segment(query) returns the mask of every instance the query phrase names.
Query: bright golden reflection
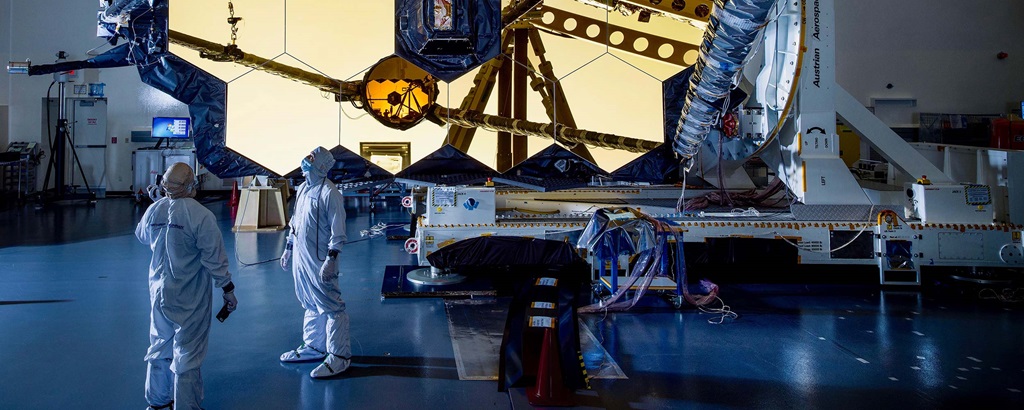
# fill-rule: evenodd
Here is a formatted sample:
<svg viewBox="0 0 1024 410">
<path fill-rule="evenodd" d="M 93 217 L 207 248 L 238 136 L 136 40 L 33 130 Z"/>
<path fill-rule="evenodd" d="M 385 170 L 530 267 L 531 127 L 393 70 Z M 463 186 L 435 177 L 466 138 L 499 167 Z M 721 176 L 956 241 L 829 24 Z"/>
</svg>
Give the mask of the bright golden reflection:
<svg viewBox="0 0 1024 410">
<path fill-rule="evenodd" d="M 370 70 L 364 79 L 365 92 L 364 96 L 368 111 L 383 124 L 390 127 L 405 130 L 421 121 L 429 108 L 434 104 L 438 92 L 436 79 L 423 70 L 396 56 L 392 56 L 382 60 Z"/>
</svg>

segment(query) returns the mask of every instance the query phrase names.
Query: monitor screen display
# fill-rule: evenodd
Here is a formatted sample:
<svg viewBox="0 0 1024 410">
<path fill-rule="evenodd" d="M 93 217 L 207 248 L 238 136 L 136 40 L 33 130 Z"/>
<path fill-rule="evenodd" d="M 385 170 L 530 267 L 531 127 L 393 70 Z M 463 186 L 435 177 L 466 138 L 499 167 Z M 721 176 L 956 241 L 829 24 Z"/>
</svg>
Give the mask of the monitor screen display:
<svg viewBox="0 0 1024 410">
<path fill-rule="evenodd" d="M 190 128 L 190 118 L 186 117 L 153 117 L 152 138 L 162 138 L 185 139 L 190 138 L 191 129 Z"/>
</svg>

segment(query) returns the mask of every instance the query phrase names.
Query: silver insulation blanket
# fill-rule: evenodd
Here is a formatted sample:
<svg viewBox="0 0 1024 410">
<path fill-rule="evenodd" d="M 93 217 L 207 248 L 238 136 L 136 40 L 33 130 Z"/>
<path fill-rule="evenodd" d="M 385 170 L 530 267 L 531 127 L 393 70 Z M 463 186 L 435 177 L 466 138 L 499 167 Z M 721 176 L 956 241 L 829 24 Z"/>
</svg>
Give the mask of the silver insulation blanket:
<svg viewBox="0 0 1024 410">
<path fill-rule="evenodd" d="M 691 78 L 673 144 L 674 151 L 681 156 L 688 170 L 692 159 L 699 151 L 704 140 L 724 109 L 721 100 L 729 94 L 735 77 L 742 68 L 752 50 L 776 0 L 716 0 L 700 50 L 694 73 Z"/>
</svg>

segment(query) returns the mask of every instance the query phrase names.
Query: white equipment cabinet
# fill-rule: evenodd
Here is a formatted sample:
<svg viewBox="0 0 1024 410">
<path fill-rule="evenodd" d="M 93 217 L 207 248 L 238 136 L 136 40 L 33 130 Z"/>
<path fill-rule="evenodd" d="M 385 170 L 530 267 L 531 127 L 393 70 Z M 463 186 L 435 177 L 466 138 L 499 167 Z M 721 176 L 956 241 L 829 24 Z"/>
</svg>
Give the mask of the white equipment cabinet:
<svg viewBox="0 0 1024 410">
<path fill-rule="evenodd" d="M 924 185 L 915 183 L 910 185 L 907 192 L 906 216 L 919 219 L 924 223 L 953 223 L 988 224 L 993 223 L 992 198 L 990 187 L 986 185 L 976 184 Z"/>
<path fill-rule="evenodd" d="M 67 110 L 69 145 L 75 149 L 67 153 L 65 168 L 67 185 L 75 186 L 78 193 L 85 193 L 87 184 L 99 198 L 105 197 L 107 173 L 107 98 L 67 98 Z M 58 119 L 59 103 L 55 97 L 48 101 L 43 98 L 43 125 L 42 136 L 53 135 Z M 81 162 L 81 173 L 78 167 Z M 78 161 L 74 160 L 77 154 Z M 49 110 L 48 116 L 45 110 Z"/>
</svg>

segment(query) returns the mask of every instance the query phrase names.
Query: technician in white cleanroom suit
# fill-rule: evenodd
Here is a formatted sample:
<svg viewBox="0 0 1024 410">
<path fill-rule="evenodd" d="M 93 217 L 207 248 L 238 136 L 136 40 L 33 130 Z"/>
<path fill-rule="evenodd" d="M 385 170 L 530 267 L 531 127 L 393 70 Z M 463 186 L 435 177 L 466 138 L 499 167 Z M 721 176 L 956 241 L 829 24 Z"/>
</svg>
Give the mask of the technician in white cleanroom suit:
<svg viewBox="0 0 1024 410">
<path fill-rule="evenodd" d="M 303 343 L 298 347 L 281 355 L 281 362 L 324 361 L 309 374 L 314 378 L 330 377 L 346 370 L 352 361 L 349 334 L 349 318 L 346 312 L 346 305 L 340 295 L 338 257 L 347 238 L 345 221 L 346 217 L 342 194 L 328 178 L 328 173 L 335 164 L 334 156 L 326 149 L 318 147 L 302 160 L 301 169 L 306 181 L 298 187 L 294 204 L 295 209 L 290 225 L 286 248 L 281 258 L 281 267 L 287 271 L 290 261 L 295 284 L 296 295 L 305 312 L 303 327 Z"/>
<path fill-rule="evenodd" d="M 153 253 L 150 265 L 149 284 L 151 307 L 150 346 L 144 360 L 149 362 L 146 383 L 146 397 L 151 409 L 171 408 L 172 402 L 175 409 L 199 409 L 203 398 L 203 388 L 200 367 L 206 355 L 211 318 L 211 299 L 212 285 L 223 289 L 224 302 L 229 311 L 233 311 L 237 305 L 222 236 L 213 213 L 194 199 L 197 182 L 191 168 L 183 163 L 175 163 L 168 168 L 161 183 L 166 195 L 148 208 L 136 229 L 136 235 L 141 242 L 150 246 Z"/>
</svg>

